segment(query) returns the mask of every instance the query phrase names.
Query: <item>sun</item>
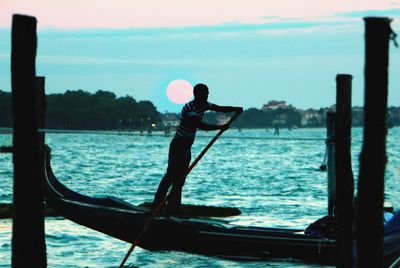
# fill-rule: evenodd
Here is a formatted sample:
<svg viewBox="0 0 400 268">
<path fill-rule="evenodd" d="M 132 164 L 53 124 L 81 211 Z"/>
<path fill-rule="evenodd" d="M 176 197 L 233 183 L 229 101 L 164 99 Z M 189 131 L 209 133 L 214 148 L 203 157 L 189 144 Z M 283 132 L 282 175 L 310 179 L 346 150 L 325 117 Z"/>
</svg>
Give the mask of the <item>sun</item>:
<svg viewBox="0 0 400 268">
<path fill-rule="evenodd" d="M 166 94 L 169 100 L 174 103 L 178 104 L 182 104 L 188 102 L 193 96 L 193 87 L 190 82 L 187 81 L 182 79 L 176 79 L 178 80 L 174 80 L 169 83 L 166 90 Z"/>
</svg>

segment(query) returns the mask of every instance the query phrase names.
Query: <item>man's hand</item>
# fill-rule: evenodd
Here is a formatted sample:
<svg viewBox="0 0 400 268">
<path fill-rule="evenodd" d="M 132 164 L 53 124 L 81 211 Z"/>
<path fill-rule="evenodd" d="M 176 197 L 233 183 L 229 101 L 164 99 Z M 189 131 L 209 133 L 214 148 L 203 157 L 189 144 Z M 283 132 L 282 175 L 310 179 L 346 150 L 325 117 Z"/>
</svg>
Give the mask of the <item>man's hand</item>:
<svg viewBox="0 0 400 268">
<path fill-rule="evenodd" d="M 243 112 L 243 108 L 241 107 L 236 107 L 235 110 L 235 112 L 239 114 Z"/>
<path fill-rule="evenodd" d="M 230 124 L 224 124 L 220 126 L 220 129 L 223 131 L 225 131 L 229 128 Z"/>
</svg>

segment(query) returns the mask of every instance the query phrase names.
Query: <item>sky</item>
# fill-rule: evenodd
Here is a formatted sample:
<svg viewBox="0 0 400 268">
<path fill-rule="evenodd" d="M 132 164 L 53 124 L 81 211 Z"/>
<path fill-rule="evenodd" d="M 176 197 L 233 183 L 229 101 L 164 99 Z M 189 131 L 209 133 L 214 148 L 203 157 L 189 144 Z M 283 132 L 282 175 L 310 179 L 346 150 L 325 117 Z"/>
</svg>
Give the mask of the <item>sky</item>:
<svg viewBox="0 0 400 268">
<path fill-rule="evenodd" d="M 114 92 L 118 96 L 131 96 L 138 100 L 151 100 L 160 112 L 179 112 L 183 104 L 175 104 L 167 98 L 167 87 L 173 79 L 186 80 L 191 84 L 204 83 L 210 88 L 209 101 L 221 105 L 228 105 L 259 108 L 270 100 L 283 100 L 299 109 L 328 107 L 336 102 L 336 85 L 335 78 L 337 74 L 353 74 L 353 87 L 352 100 L 353 106 L 362 106 L 364 102 L 364 26 L 363 17 L 372 16 L 393 18 L 391 25 L 395 32 L 400 33 L 400 1 L 390 0 L 310 0 L 306 1 L 292 0 L 204 0 L 200 1 L 182 0 L 34 0 L 0 0 L 0 90 L 11 91 L 10 72 L 11 32 L 12 14 L 23 14 L 37 17 L 38 45 L 36 63 L 36 75 L 46 77 L 46 94 L 82 89 L 93 93 L 100 89 Z M 388 105 L 400 106 L 400 51 L 391 42 L 390 49 Z"/>
</svg>

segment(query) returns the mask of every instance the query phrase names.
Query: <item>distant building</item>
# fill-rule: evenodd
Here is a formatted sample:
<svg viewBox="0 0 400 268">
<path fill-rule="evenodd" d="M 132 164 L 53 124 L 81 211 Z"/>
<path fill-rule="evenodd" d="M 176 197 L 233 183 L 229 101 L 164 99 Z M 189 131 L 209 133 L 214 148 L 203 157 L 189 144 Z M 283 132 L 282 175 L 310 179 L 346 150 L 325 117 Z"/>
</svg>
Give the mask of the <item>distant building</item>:
<svg viewBox="0 0 400 268">
<path fill-rule="evenodd" d="M 162 117 L 162 125 L 164 126 L 168 126 L 172 128 L 176 128 L 179 125 L 180 115 L 176 113 L 164 113 Z"/>
<path fill-rule="evenodd" d="M 352 125 L 355 126 L 363 126 L 364 119 L 363 112 L 363 107 L 355 106 L 356 107 L 352 107 Z"/>
<path fill-rule="evenodd" d="M 272 100 L 265 104 L 263 105 L 262 109 L 263 111 L 270 110 L 275 110 L 279 108 L 289 108 L 293 107 L 291 106 L 286 105 L 286 101 L 280 101 Z"/>
<path fill-rule="evenodd" d="M 318 127 L 324 126 L 326 125 L 327 115 L 328 111 L 334 111 L 335 107 L 333 106 L 332 106 L 324 108 L 316 109 L 298 110 L 300 113 L 302 117 L 301 122 L 301 126 L 308 127 Z"/>
<path fill-rule="evenodd" d="M 319 115 L 319 111 L 314 109 L 308 109 L 301 112 L 302 116 L 301 123 L 302 126 L 313 126 L 317 125 L 319 121 L 318 122 Z"/>
</svg>

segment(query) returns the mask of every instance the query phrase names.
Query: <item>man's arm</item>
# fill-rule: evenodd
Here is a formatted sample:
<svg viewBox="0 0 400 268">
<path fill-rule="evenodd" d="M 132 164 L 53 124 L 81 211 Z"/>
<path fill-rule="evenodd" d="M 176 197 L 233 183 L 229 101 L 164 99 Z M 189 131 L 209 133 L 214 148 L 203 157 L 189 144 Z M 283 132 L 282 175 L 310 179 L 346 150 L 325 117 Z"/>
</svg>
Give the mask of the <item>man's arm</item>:
<svg viewBox="0 0 400 268">
<path fill-rule="evenodd" d="M 204 122 L 195 117 L 190 117 L 187 122 L 191 125 L 202 130 L 210 131 L 211 130 L 225 130 L 229 128 L 229 124 L 218 125 L 210 124 Z"/>
<path fill-rule="evenodd" d="M 243 108 L 242 107 L 226 106 L 219 106 L 211 103 L 210 110 L 217 112 L 221 112 L 225 113 L 234 112 L 240 113 L 243 112 Z"/>
<path fill-rule="evenodd" d="M 188 118 L 187 123 L 188 123 L 193 126 L 202 130 L 210 131 L 211 130 L 226 130 L 230 127 L 228 123 L 220 125 L 209 124 L 202 121 L 198 118 L 193 116 Z M 243 112 L 243 108 L 241 107 L 227 106 L 220 106 L 213 104 L 211 104 L 209 110 L 226 113 L 233 112 L 239 113 Z"/>
</svg>

